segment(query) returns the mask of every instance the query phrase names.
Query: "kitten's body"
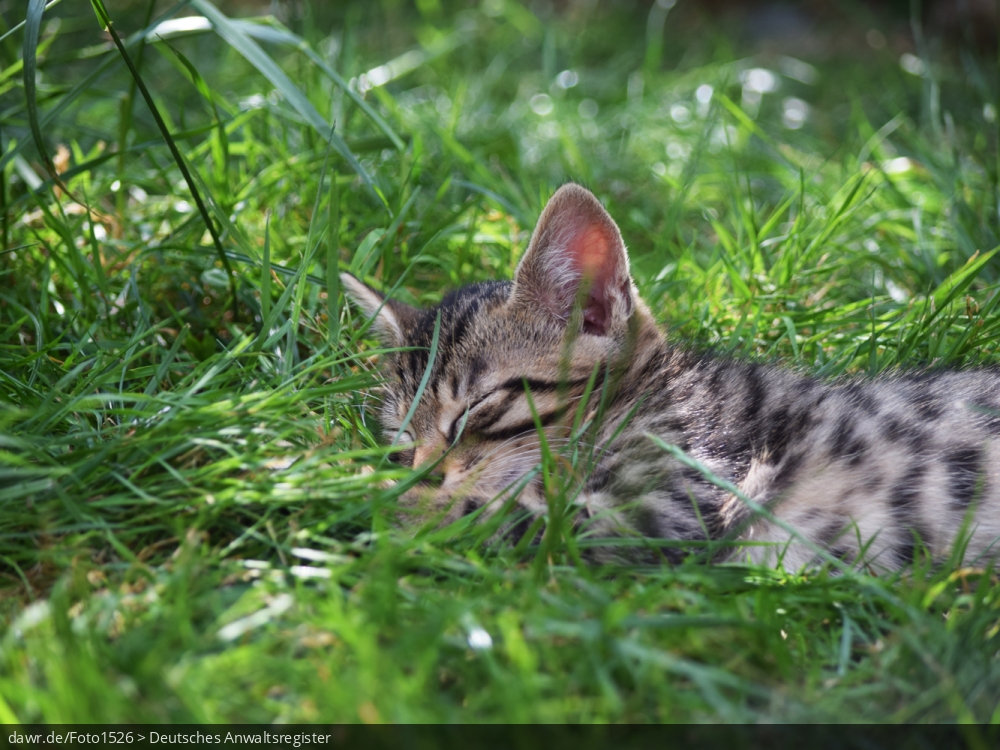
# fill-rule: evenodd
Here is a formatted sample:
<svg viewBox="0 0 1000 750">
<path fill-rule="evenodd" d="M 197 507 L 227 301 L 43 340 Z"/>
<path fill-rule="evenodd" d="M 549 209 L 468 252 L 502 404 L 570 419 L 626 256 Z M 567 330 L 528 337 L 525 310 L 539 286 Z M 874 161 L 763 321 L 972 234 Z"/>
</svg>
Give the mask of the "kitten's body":
<svg viewBox="0 0 1000 750">
<path fill-rule="evenodd" d="M 733 556 L 795 568 L 817 559 L 814 551 L 775 523 L 753 513 L 746 502 L 664 450 L 652 437 L 678 448 L 807 538 L 845 560 L 863 563 L 886 570 L 911 561 L 919 539 L 937 558 L 948 554 L 964 522 L 972 536 L 965 559 L 991 555 L 1000 531 L 1000 375 L 993 370 L 827 383 L 773 367 L 697 355 L 669 345 L 630 280 L 626 253 L 616 226 L 593 196 L 576 185 L 566 185 L 549 202 L 514 281 L 477 284 L 452 293 L 434 310 L 418 310 L 389 301 L 348 275 L 345 284 L 391 346 L 414 347 L 389 359 L 382 419 L 390 440 L 411 442 L 401 457 L 416 467 L 433 463 L 443 478 L 440 488 L 412 490 L 402 503 L 445 521 L 484 507 L 487 515 L 505 507 L 541 515 L 549 510 L 541 475 L 530 476 L 542 457 L 536 417 L 554 450 L 583 443 L 591 460 L 572 493 L 582 523 L 598 536 L 629 534 L 676 540 L 732 537 L 751 542 L 777 542 L 739 548 Z M 441 331 L 426 389 L 403 434 L 403 423 L 430 360 L 433 331 L 439 315 Z M 581 436 L 572 434 L 575 416 L 591 426 Z M 579 404 L 595 371 L 599 376 L 586 404 Z M 684 553 L 676 547 L 663 550 L 670 560 Z"/>
</svg>

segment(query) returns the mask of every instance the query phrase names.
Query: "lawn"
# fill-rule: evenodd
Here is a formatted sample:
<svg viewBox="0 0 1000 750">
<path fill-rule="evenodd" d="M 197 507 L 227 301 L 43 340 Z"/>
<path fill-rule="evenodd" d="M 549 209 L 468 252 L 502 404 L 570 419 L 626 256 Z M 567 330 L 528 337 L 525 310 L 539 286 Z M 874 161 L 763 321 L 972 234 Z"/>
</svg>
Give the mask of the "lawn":
<svg viewBox="0 0 1000 750">
<path fill-rule="evenodd" d="M 337 270 L 347 270 L 413 304 L 433 304 L 458 284 L 511 275 L 546 198 L 567 179 L 590 186 L 621 225 L 641 293 L 675 339 L 731 356 L 777 362 L 824 377 L 868 377 L 898 368 L 973 366 L 1000 362 L 997 65 L 974 20 L 953 27 L 889 6 L 788 4 L 752 10 L 725 3 L 574 2 L 522 4 L 519 0 L 232 3 L 58 2 L 29 1 L 3 10 L 0 69 L 0 721 L 43 722 L 936 722 L 1000 722 L 1000 584 L 994 571 L 923 560 L 888 578 L 833 568 L 786 571 L 690 560 L 675 567 L 589 566 L 579 563 L 571 539 L 516 549 L 493 545 L 466 522 L 411 535 L 393 524 L 394 501 L 410 474 L 386 459 L 373 413 L 379 349 L 339 290 Z M 97 14 L 107 12 L 116 35 L 102 31 Z"/>
</svg>

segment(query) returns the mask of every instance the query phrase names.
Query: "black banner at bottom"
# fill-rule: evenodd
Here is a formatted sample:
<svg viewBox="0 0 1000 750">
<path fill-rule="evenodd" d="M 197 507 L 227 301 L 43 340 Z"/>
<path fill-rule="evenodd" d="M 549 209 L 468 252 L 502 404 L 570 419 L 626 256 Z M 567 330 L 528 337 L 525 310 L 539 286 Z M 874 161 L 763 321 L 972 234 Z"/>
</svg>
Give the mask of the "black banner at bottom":
<svg viewBox="0 0 1000 750">
<path fill-rule="evenodd" d="M 357 749 L 406 748 L 414 750 L 443 750 L 448 748 L 500 750 L 664 750 L 671 748 L 706 748 L 780 750 L 922 750 L 969 747 L 978 750 L 1000 746 L 999 728 L 970 725 L 663 725 L 659 726 L 583 725 L 405 725 L 385 726 L 341 725 L 80 725 L 6 725 L 0 737 L 0 748 L 114 748 L 118 750 L 145 750 L 149 748 L 250 748 Z"/>
</svg>

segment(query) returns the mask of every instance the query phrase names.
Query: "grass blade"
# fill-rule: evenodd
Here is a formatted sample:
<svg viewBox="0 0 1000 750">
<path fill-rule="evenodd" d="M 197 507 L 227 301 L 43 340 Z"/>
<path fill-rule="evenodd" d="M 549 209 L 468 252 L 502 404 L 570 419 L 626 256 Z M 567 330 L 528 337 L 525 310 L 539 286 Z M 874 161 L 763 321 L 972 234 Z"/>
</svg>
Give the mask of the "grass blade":
<svg viewBox="0 0 1000 750">
<path fill-rule="evenodd" d="M 101 79 L 122 61 L 121 57 L 108 55 L 100 65 L 79 81 L 61 97 L 58 103 L 38 120 L 39 129 L 43 131 L 51 125 L 82 96 L 92 90 L 95 83 Z M 140 42 L 153 27 L 176 14 L 188 4 L 188 0 L 181 0 L 142 30 L 131 35 L 123 42 L 126 49 Z M 13 144 L 0 159 L 0 170 L 4 169 L 9 162 L 17 158 L 24 146 L 31 141 L 23 139 Z"/>
<path fill-rule="evenodd" d="M 37 78 L 37 48 L 42 16 L 46 7 L 44 0 L 29 0 L 25 22 L 25 30 L 23 42 L 23 79 L 28 119 L 33 139 L 44 166 L 53 180 L 60 181 L 44 141 L 38 115 L 36 82 Z"/>
<path fill-rule="evenodd" d="M 231 295 L 234 320 L 239 320 L 239 313 L 236 278 L 222 244 L 221 239 L 204 203 L 185 161 L 182 156 L 153 99 L 115 29 L 102 0 L 91 0 L 102 26 L 108 31 L 130 71 L 176 163 L 182 174 L 214 243 L 216 251 L 226 273 Z"/>
<path fill-rule="evenodd" d="M 390 451 L 397 443 L 400 437 L 408 428 L 430 379 L 438 350 L 441 319 L 440 310 L 436 316 L 428 358 L 426 367 L 411 404 L 405 415 L 396 434 L 388 447 Z"/>
<path fill-rule="evenodd" d="M 265 232 L 261 270 L 260 298 L 262 327 L 261 331 L 262 341 L 267 338 L 267 331 L 263 327 L 270 318 L 271 296 L 271 265 L 270 242 L 270 223 L 271 213 L 268 212 L 265 219 Z"/>
<path fill-rule="evenodd" d="M 402 140 L 374 108 L 353 88 L 309 46 L 308 42 L 278 24 L 274 18 L 268 19 L 273 26 L 265 26 L 251 21 L 231 19 L 232 25 L 242 30 L 248 35 L 262 41 L 288 45 L 297 49 L 303 53 L 349 97 L 390 139 L 399 151 L 405 150 L 405 144 Z"/>
<path fill-rule="evenodd" d="M 328 206 L 327 248 L 326 273 L 327 310 L 329 329 L 328 335 L 331 346 L 335 346 L 339 340 L 340 316 L 340 284 L 339 271 L 340 225 L 340 196 L 336 170 L 331 168 L 330 177 L 330 194 Z"/>
<path fill-rule="evenodd" d="M 27 19 L 17 24 L 1 35 L 0 36 L 0 42 L 3 42 L 7 38 L 25 26 L 27 22 Z M 50 0 L 45 6 L 43 10 L 48 10 L 63 1 L 61 0 Z"/>
<path fill-rule="evenodd" d="M 384 204 L 384 200 L 375 188 L 370 176 L 340 136 L 332 131 L 329 123 L 324 119 L 301 91 L 281 69 L 243 29 L 236 25 L 207 0 L 191 0 L 191 4 L 203 13 L 210 21 L 218 34 L 244 57 L 272 83 L 290 105 L 318 132 L 325 138 L 329 137 L 330 143 L 362 179 L 371 192 Z"/>
</svg>

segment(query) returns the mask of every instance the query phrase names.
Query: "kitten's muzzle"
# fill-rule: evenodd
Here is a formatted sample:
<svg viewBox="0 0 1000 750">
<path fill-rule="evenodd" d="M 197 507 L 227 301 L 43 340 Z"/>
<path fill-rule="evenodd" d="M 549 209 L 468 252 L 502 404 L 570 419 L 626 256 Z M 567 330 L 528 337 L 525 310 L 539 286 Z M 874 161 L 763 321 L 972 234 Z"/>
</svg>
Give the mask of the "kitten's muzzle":
<svg viewBox="0 0 1000 750">
<path fill-rule="evenodd" d="M 440 488 L 446 478 L 446 469 L 441 447 L 437 445 L 420 445 L 415 451 L 412 465 L 414 469 L 426 473 L 418 485 L 425 488 Z"/>
<path fill-rule="evenodd" d="M 442 453 L 441 447 L 434 444 L 425 444 L 417 447 L 414 454 L 413 467 L 419 469 L 429 464 L 436 464 L 429 470 L 433 473 L 439 473 L 443 475 L 444 471 L 443 462 L 439 460 Z"/>
</svg>

